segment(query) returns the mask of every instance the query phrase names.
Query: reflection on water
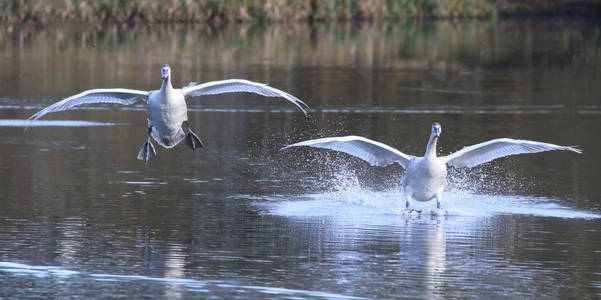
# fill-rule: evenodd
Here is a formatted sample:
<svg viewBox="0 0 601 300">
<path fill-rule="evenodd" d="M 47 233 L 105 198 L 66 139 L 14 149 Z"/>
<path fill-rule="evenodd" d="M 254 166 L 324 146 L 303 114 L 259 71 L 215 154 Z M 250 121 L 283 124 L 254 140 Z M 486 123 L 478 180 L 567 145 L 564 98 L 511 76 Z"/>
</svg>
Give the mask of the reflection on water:
<svg viewBox="0 0 601 300">
<path fill-rule="evenodd" d="M 0 79 L 11 84 L 0 87 L 2 97 L 39 104 L 40 100 L 53 100 L 92 87 L 129 87 L 143 90 L 158 89 L 160 80 L 157 66 L 166 63 L 172 64 L 174 84 L 184 85 L 191 81 L 201 82 L 229 77 L 242 77 L 266 82 L 285 89 L 309 101 L 314 107 L 339 105 L 397 107 L 400 99 L 404 105 L 438 104 L 470 105 L 477 104 L 565 104 L 568 108 L 576 104 L 597 104 L 586 100 L 601 92 L 595 82 L 598 61 L 599 27 L 563 21 L 490 23 L 473 21 L 429 23 L 414 26 L 394 23 L 375 25 L 364 23 L 341 26 L 327 25 L 322 26 L 294 25 L 264 27 L 250 26 L 233 26 L 218 30 L 202 26 L 128 27 L 112 26 L 104 29 L 61 26 L 44 29 L 3 27 L 0 31 L 0 49 L 5 60 L 0 71 Z M 571 90 L 586 90 L 580 97 L 574 97 Z M 567 81 L 575 85 L 570 90 L 562 89 Z"/>
<path fill-rule="evenodd" d="M 100 122 L 86 121 L 79 121 L 57 120 L 39 120 L 33 121 L 18 119 L 19 120 L 3 119 L 0 122 L 0 127 L 45 127 L 49 126 L 68 127 L 96 126 L 111 126 L 122 125 L 117 123 Z"/>
<path fill-rule="evenodd" d="M 562 19 L 528 21 L 353 24 L 211 27 L 182 25 L 87 28 L 73 26 L 0 28 L 0 178 L 0 297 L 103 297 L 183 299 L 214 296 L 224 298 L 495 298 L 503 297 L 593 298 L 601 294 L 599 168 L 601 93 L 597 72 L 601 62 L 600 26 Z M 400 201 L 399 183 L 404 171 L 398 166 L 375 168 L 346 155 L 322 151 L 277 151 L 284 145 L 304 139 L 335 135 L 362 135 L 415 155 L 423 152 L 433 120 L 448 128 L 439 145 L 442 156 L 471 144 L 498 137 L 529 139 L 568 145 L 580 145 L 585 154 L 546 153 L 511 157 L 471 170 L 451 170 L 450 187 L 443 202 L 449 217 L 430 217 L 434 203 L 414 203 L 425 211 L 422 215 L 406 214 Z M 236 77 L 267 83 L 298 96 L 313 108 L 310 120 L 283 101 L 239 94 L 189 100 L 191 125 L 206 145 L 196 153 L 184 147 L 158 150 L 158 157 L 146 166 L 134 158 L 147 133 L 143 104 L 130 107 L 96 105 L 73 111 L 56 113 L 32 123 L 23 120 L 48 103 L 90 88 L 123 87 L 147 90 L 159 88 L 161 63 L 171 63 L 177 85 Z"/>
<path fill-rule="evenodd" d="M 165 262 L 166 269 L 164 277 L 169 278 L 185 278 L 184 269 L 185 265 L 186 255 L 183 251 L 182 246 L 175 243 L 170 245 Z M 165 297 L 171 299 L 178 299 L 182 298 L 181 285 L 177 283 L 168 283 L 165 293 Z"/>
</svg>

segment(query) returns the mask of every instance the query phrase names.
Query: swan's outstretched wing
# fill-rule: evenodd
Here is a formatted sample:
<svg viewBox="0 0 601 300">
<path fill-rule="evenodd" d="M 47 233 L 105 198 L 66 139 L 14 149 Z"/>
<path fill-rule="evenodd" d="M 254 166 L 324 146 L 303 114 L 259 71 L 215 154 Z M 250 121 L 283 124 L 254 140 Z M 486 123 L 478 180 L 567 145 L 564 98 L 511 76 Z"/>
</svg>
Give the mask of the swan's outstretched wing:
<svg viewBox="0 0 601 300">
<path fill-rule="evenodd" d="M 581 153 L 581 150 L 573 147 L 563 146 L 540 142 L 524 140 L 518 140 L 506 138 L 500 138 L 466 147 L 461 150 L 441 158 L 449 165 L 456 167 L 473 167 L 493 160 L 501 157 L 519 154 L 530 153 L 534 153 L 555 150 L 563 150 Z"/>
<path fill-rule="evenodd" d="M 49 113 L 54 112 L 72 109 L 73 107 L 85 104 L 100 103 L 114 103 L 128 105 L 135 103 L 140 99 L 147 100 L 150 92 L 130 89 L 112 88 L 114 89 L 98 89 L 88 90 L 73 96 L 66 98 L 51 105 L 41 110 L 30 117 L 29 120 L 36 120 Z"/>
<path fill-rule="evenodd" d="M 299 99 L 292 95 L 264 84 L 241 79 L 230 79 L 226 80 L 208 82 L 198 85 L 193 85 L 189 84 L 181 89 L 185 97 L 231 93 L 242 92 L 255 93 L 263 96 L 272 97 L 281 97 L 291 102 L 301 109 L 306 116 L 307 114 L 308 105 Z"/>
<path fill-rule="evenodd" d="M 384 166 L 392 164 L 396 162 L 406 169 L 414 156 L 405 154 L 387 145 L 363 137 L 355 136 L 347 136 L 343 137 L 332 137 L 309 140 L 300 142 L 286 146 L 279 150 L 289 149 L 290 147 L 305 146 L 335 150 L 346 153 L 364 160 L 373 166 Z"/>
</svg>

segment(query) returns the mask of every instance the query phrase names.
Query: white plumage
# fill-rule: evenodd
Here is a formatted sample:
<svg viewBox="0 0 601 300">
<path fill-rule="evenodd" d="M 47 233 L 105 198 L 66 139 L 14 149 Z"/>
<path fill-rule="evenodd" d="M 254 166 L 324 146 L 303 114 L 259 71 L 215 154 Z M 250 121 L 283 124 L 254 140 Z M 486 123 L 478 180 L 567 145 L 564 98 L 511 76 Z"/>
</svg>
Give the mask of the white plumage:
<svg viewBox="0 0 601 300">
<path fill-rule="evenodd" d="M 88 90 L 73 96 L 66 98 L 51 105 L 41 110 L 30 117 L 29 120 L 36 120 L 49 113 L 68 110 L 80 105 L 98 103 L 113 103 L 126 105 L 130 105 L 135 103 L 139 100 L 147 101 L 149 95 L 149 91 L 144 91 L 129 89 L 116 88 L 112 89 L 98 89 Z"/>
<path fill-rule="evenodd" d="M 346 153 L 364 160 L 373 166 L 386 166 L 394 163 L 398 163 L 406 169 L 413 156 L 405 154 L 387 145 L 359 136 L 345 136 L 343 137 L 332 137 L 309 140 L 286 146 L 279 150 L 283 150 L 291 147 L 304 146 L 334 150 Z"/>
<path fill-rule="evenodd" d="M 262 83 L 258 83 L 242 79 L 227 79 L 229 80 L 214 81 L 192 86 L 187 86 L 181 89 L 181 90 L 185 97 L 186 97 L 221 94 L 226 93 L 244 92 L 253 93 L 268 97 L 281 97 L 293 103 L 302 110 L 305 115 L 307 114 L 306 108 L 309 108 L 304 102 L 290 94 L 274 88 Z"/>
<path fill-rule="evenodd" d="M 387 145 L 359 136 L 332 137 L 303 141 L 283 147 L 281 151 L 292 147 L 305 146 L 334 150 L 346 153 L 364 160 L 374 166 L 384 166 L 397 163 L 407 170 L 402 182 L 403 194 L 408 208 L 410 200 L 425 201 L 437 199 L 437 208 L 441 208 L 442 194 L 446 185 L 447 166 L 470 168 L 493 160 L 502 157 L 526 153 L 533 153 L 556 150 L 561 150 L 582 153 L 580 149 L 568 146 L 562 146 L 541 142 L 503 138 L 496 139 L 466 147 L 461 150 L 447 156 L 437 157 L 436 152 L 436 142 L 442 131 L 440 123 L 433 123 L 430 138 L 423 157 L 418 157 L 405 154 Z"/>
<path fill-rule="evenodd" d="M 518 140 L 506 138 L 499 138 L 463 148 L 463 149 L 441 158 L 447 164 L 456 167 L 466 167 L 470 168 L 493 160 L 501 157 L 519 154 L 534 153 L 556 150 L 562 150 L 580 153 L 582 151 L 574 147 L 566 146 L 561 146 L 548 143 L 525 140 Z"/>
</svg>

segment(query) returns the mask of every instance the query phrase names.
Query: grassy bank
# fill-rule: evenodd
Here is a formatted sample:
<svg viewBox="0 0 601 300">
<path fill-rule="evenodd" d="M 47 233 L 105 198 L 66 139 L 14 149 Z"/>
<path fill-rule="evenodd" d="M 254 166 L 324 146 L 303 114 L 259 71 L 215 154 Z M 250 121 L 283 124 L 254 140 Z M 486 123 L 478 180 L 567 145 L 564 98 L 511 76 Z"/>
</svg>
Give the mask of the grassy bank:
<svg viewBox="0 0 601 300">
<path fill-rule="evenodd" d="M 429 18 L 493 18 L 500 14 L 561 12 L 577 10 L 590 14 L 593 10 L 589 7 L 600 7 L 601 0 L 220 0 L 160 0 L 156 1 L 142 0 L 0 0 L 0 20 L 6 22 L 35 22 L 44 23 L 66 21 L 101 22 L 109 21 L 118 22 L 210 22 L 218 23 L 231 22 L 239 22 L 326 21 L 357 19 L 369 20 Z"/>
</svg>

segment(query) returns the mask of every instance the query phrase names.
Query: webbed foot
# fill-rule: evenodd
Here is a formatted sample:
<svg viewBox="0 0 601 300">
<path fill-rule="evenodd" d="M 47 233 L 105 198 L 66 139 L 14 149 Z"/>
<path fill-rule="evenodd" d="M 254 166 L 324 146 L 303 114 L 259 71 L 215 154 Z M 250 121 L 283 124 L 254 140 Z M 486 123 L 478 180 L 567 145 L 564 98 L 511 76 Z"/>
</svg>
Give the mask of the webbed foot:
<svg viewBox="0 0 601 300">
<path fill-rule="evenodd" d="M 444 215 L 445 217 L 448 216 L 448 212 L 446 210 L 438 209 L 436 210 L 432 210 L 431 212 L 431 216 L 435 217 L 437 216 Z"/>
<path fill-rule="evenodd" d="M 196 150 L 198 148 L 204 147 L 201 141 L 193 131 L 189 130 L 188 134 L 186 136 L 185 140 L 186 144 L 192 148 L 192 150 Z"/>
<path fill-rule="evenodd" d="M 182 124 L 182 128 L 187 132 L 185 140 L 186 144 L 192 148 L 192 150 L 203 147 L 203 144 L 196 134 L 191 130 L 188 121 L 184 121 Z"/>
<path fill-rule="evenodd" d="M 138 153 L 137 158 L 138 160 L 142 160 L 146 163 L 152 158 L 156 156 L 156 151 L 153 144 L 151 143 L 150 139 L 147 139 L 147 140 L 141 147 Z"/>
</svg>

